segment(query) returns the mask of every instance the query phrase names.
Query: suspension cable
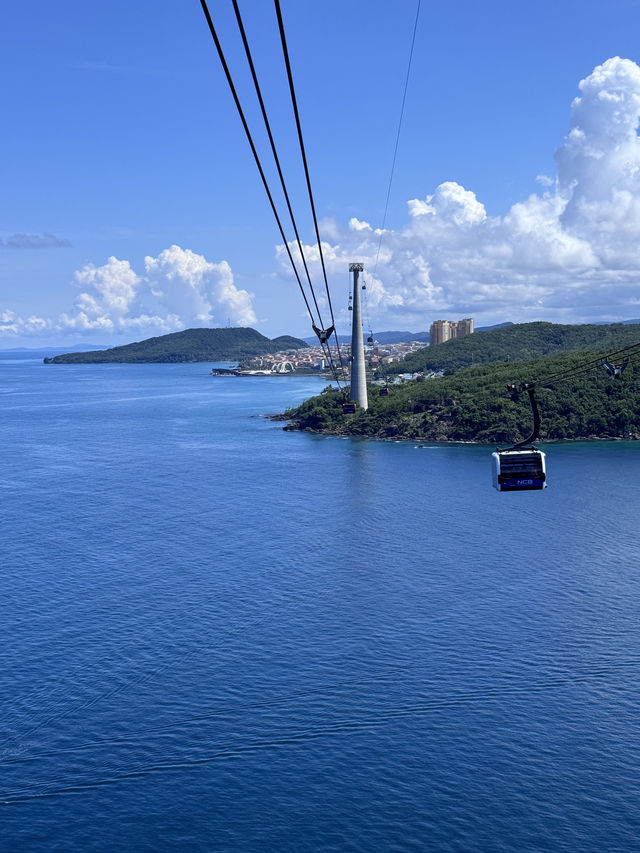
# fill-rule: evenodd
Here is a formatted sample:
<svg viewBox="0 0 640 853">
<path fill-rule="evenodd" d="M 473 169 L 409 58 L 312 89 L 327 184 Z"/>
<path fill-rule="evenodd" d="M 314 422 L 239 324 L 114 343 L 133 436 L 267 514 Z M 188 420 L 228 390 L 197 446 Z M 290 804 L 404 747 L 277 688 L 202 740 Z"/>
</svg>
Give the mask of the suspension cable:
<svg viewBox="0 0 640 853">
<path fill-rule="evenodd" d="M 311 279 L 296 221 L 294 215 L 276 147 L 253 60 L 237 0 L 232 0 L 237 22 L 261 111 L 281 185 L 287 207 L 295 235 L 310 291 L 319 317 L 321 313 Z"/>
<path fill-rule="evenodd" d="M 344 370 L 344 367 L 340 345 L 337 334 L 335 320 L 329 288 L 324 257 L 319 231 L 308 166 L 294 84 L 281 9 L 279 0 L 274 0 L 283 53 L 296 125 L 310 203 L 321 264 L 329 308 L 341 365 Z"/>
<path fill-rule="evenodd" d="M 333 374 L 339 389 L 340 385 L 339 374 L 329 346 L 321 333 L 332 330 L 335 335 L 343 374 L 344 365 L 337 335 L 331 302 L 325 275 L 325 280 L 332 320 L 332 325 L 328 331 L 324 328 L 318 301 L 313 287 L 286 186 L 267 114 L 238 6 L 236 0 L 232 0 L 239 28 L 270 143 L 283 191 L 294 230 L 314 305 L 316 309 L 320 330 L 316 325 L 316 321 L 291 252 L 290 247 L 252 136 L 230 71 L 208 7 L 206 0 L 200 0 L 202 8 L 232 95 L 264 187 L 285 248 L 314 330 L 319 338 L 322 351 L 328 359 Z M 315 222 L 315 208 L 313 210 Z M 307 173 L 308 186 L 310 187 Z M 318 231 L 316 223 L 316 235 Z"/>
<path fill-rule="evenodd" d="M 387 215 L 398 150 L 406 100 L 416 36 L 421 4 L 421 0 L 418 0 L 411 42 L 409 57 L 399 118 L 397 130 L 390 174 L 387 191 L 383 217 L 379 238 L 373 274 L 376 274 L 377 268 Z"/>
<path fill-rule="evenodd" d="M 626 358 L 628 364 L 640 356 L 640 341 L 622 348 L 588 360 L 572 368 L 560 371 L 545 379 L 532 382 L 523 382 L 519 386 L 508 384 L 506 388 L 513 393 L 520 394 L 526 391 L 529 395 L 535 412 L 535 408 L 532 394 L 536 388 L 549 388 L 560 383 L 590 372 L 602 364 L 603 359 L 608 359 L 623 353 L 627 353 Z"/>
<path fill-rule="evenodd" d="M 302 243 L 294 214 L 269 120 L 248 41 L 241 14 L 237 0 L 232 0 L 237 22 L 261 112 L 286 204 L 293 228 L 309 288 L 319 318 L 320 330 L 312 321 L 312 326 L 318 338 L 323 353 L 328 359 L 332 372 L 340 389 L 340 380 L 327 339 L 324 334 L 327 330 L 322 319 L 321 312 L 310 275 Z"/>
<path fill-rule="evenodd" d="M 579 375 L 592 369 L 601 364 L 603 358 L 610 359 L 620 355 L 626 353 L 630 356 L 640 353 L 640 341 L 617 350 L 605 353 L 604 355 L 594 358 L 570 368 L 563 370 L 541 380 L 536 383 L 539 387 L 545 387 L 548 385 L 571 378 L 575 375 Z"/>
<path fill-rule="evenodd" d="M 271 192 L 257 151 L 249 128 L 220 42 L 208 8 L 206 0 L 200 0 L 203 11 L 232 95 L 248 141 L 274 215 L 292 267 L 312 323 L 315 322 L 311 308 L 296 266 Z"/>
</svg>

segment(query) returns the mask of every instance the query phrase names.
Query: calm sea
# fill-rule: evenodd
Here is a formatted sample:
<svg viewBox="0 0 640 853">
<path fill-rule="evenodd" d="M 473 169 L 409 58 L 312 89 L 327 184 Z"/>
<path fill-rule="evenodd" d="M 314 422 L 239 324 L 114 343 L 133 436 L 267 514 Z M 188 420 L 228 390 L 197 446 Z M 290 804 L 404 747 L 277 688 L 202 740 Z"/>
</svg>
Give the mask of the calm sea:
<svg viewBox="0 0 640 853">
<path fill-rule="evenodd" d="M 640 442 L 548 445 L 549 488 L 543 493 L 499 494 L 491 488 L 490 448 L 367 442 L 286 433 L 266 417 L 322 389 L 319 378 L 213 378 L 208 365 L 46 365 L 14 356 L 0 360 L 1 499 L 0 848 L 3 852 L 148 851 L 318 852 L 493 851 L 637 851 L 640 847 L 640 547 Z"/>
</svg>

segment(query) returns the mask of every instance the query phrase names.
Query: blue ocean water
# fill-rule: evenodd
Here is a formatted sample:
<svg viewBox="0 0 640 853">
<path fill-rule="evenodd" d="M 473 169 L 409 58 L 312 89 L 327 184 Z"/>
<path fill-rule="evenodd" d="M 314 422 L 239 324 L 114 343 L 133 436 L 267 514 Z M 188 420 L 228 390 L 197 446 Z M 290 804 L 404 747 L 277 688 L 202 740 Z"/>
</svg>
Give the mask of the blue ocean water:
<svg viewBox="0 0 640 853">
<path fill-rule="evenodd" d="M 320 390 L 319 378 L 213 378 L 208 365 L 51 365 L 17 356 L 0 360 L 1 501 L 0 851 L 17 851 L 256 851 L 636 851 L 640 835 L 639 594 L 640 442 L 548 445 L 549 488 L 543 493 L 498 494 L 491 487 L 490 448 L 369 442 L 287 433 L 266 417 Z"/>
</svg>

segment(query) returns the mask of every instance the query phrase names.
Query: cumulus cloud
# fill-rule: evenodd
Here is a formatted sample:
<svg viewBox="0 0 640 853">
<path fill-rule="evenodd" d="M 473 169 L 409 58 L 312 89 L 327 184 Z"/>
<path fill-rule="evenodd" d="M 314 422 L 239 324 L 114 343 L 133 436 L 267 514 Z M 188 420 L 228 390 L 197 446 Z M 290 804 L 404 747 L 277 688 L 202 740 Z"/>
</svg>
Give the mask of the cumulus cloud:
<svg viewBox="0 0 640 853">
<path fill-rule="evenodd" d="M 452 179 L 434 188 L 416 188 L 420 195 L 408 201 L 407 222 L 402 228 L 382 231 L 363 219 L 351 218 L 345 225 L 334 219 L 322 221 L 324 260 L 332 282 L 345 281 L 349 261 L 365 263 L 367 311 L 376 328 L 425 328 L 433 318 L 475 315 L 476 319 L 524 321 L 538 319 L 575 322 L 627 318 L 638 316 L 640 268 L 640 66 L 630 60 L 616 57 L 607 60 L 579 83 L 578 95 L 570 106 L 567 136 L 555 154 L 556 174 L 534 176 L 541 190 L 518 202 L 500 216 L 489 216 L 480 197 Z M 17 334 L 16 329 L 54 328 L 122 332 L 137 329 L 160 333 L 194 325 L 219 324 L 227 320 L 247 326 L 256 322 L 252 295 L 236 287 L 231 269 L 225 261 L 215 263 L 180 246 L 172 246 L 155 257 L 146 257 L 144 270 L 135 271 L 127 261 L 111 258 L 101 267 L 87 266 L 77 272 L 74 280 L 80 291 L 72 310 L 53 321 L 35 317 L 20 318 L 7 311 L 0 315 L 0 333 Z M 318 247 L 307 247 L 305 254 L 315 281 L 322 281 Z M 276 247 L 277 273 L 290 275 L 288 256 L 283 245 Z M 349 318 L 345 305 L 337 320 L 344 324 Z M 294 259 L 299 255 L 296 243 L 289 244 Z"/>
<path fill-rule="evenodd" d="M 24 318 L 12 311 L 8 310 L 0 311 L 0 335 L 8 336 L 29 335 L 37 335 L 46 332 L 51 326 L 50 321 L 46 319 L 35 316 L 31 316 Z"/>
<path fill-rule="evenodd" d="M 482 222 L 486 219 L 486 212 L 484 207 L 476 198 L 474 193 L 465 189 L 455 182 L 448 181 L 439 185 L 434 193 L 426 197 L 425 202 L 415 198 L 408 203 L 410 215 L 414 217 L 429 215 L 436 217 L 442 222 L 454 224 L 461 227 L 475 225 Z"/>
<path fill-rule="evenodd" d="M 187 328 L 226 324 L 229 319 L 234 325 L 249 325 L 256 322 L 251 294 L 235 286 L 232 270 L 227 262 L 213 263 L 191 251 L 174 245 L 154 257 L 146 257 L 144 274 L 137 273 L 128 261 L 111 257 L 101 266 L 88 264 L 74 274 L 74 285 L 80 291 L 71 310 L 54 319 L 21 316 L 10 310 L 0 311 L 0 336 L 32 335 L 55 332 L 98 332 L 102 335 L 134 333 L 163 334 Z"/>
<path fill-rule="evenodd" d="M 64 238 L 61 238 L 47 232 L 38 234 L 20 233 L 15 233 L 3 238 L 0 236 L 0 248 L 21 249 L 31 249 L 71 247 L 70 241 Z"/>
<path fill-rule="evenodd" d="M 246 326 L 256 322 L 256 317 L 252 304 L 252 295 L 245 290 L 236 288 L 231 268 L 227 262 L 211 263 L 202 256 L 174 245 L 163 251 L 157 258 L 145 257 L 145 267 L 151 294 L 171 312 L 187 314 L 202 325 L 208 325 L 214 322 L 214 313 L 218 311 L 232 319 L 234 323 Z"/>
<path fill-rule="evenodd" d="M 615 57 L 604 62 L 579 84 L 579 95 L 571 105 L 569 132 L 556 154 L 557 175 L 536 177 L 543 191 L 515 204 L 503 216 L 489 217 L 477 195 L 454 181 L 443 182 L 430 194 L 409 201 L 406 227 L 381 233 L 366 222 L 353 218 L 341 229 L 334 221 L 325 233 L 330 239 L 324 254 L 333 275 L 342 275 L 349 260 L 364 261 L 369 309 L 378 328 L 410 323 L 423 328 L 437 315 L 462 315 L 523 321 L 540 318 L 573 321 L 629 317 L 637 314 L 640 265 L 640 67 L 630 60 Z M 287 261 L 281 246 L 276 256 L 283 265 Z M 318 253 L 309 253 L 313 264 Z"/>
</svg>

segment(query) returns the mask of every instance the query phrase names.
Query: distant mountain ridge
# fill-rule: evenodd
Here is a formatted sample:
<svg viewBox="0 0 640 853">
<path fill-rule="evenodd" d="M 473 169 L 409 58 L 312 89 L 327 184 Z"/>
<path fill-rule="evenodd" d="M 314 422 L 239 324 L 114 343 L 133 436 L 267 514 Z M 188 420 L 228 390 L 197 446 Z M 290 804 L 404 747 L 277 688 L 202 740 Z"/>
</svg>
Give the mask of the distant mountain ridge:
<svg viewBox="0 0 640 853">
<path fill-rule="evenodd" d="M 475 328 L 475 332 L 491 331 L 497 329 L 515 325 L 513 322 L 508 321 L 492 325 L 479 327 Z"/>
<path fill-rule="evenodd" d="M 374 339 L 381 344 L 406 343 L 415 341 L 428 343 L 430 338 L 428 331 L 415 333 L 400 331 L 382 331 L 384 332 L 374 333 Z"/>
<path fill-rule="evenodd" d="M 405 343 L 406 342 L 417 341 L 429 343 L 429 332 L 421 332 L 415 333 L 407 331 L 382 331 L 373 333 L 374 340 L 381 344 Z M 351 339 L 351 331 L 338 331 L 338 336 L 341 343 L 350 343 Z M 303 340 L 313 347 L 319 343 L 317 337 L 310 337 Z M 364 331 L 366 337 L 368 332 L 367 328 Z"/>
<path fill-rule="evenodd" d="M 109 349 L 109 345 L 105 344 L 93 344 L 86 343 L 82 344 L 77 344 L 69 347 L 59 346 L 19 347 L 0 349 L 0 353 L 40 353 L 44 351 L 51 352 L 67 353 L 79 351 L 98 350 L 104 350 Z"/>
<path fill-rule="evenodd" d="M 81 352 L 72 352 L 45 358 L 43 363 L 50 364 L 109 363 L 166 363 L 238 361 L 248 357 L 308 347 L 303 340 L 290 336 L 282 336 L 272 339 L 267 338 L 251 327 L 213 329 L 209 328 L 192 329 L 151 338 L 142 341 L 105 350 Z"/>
</svg>

